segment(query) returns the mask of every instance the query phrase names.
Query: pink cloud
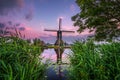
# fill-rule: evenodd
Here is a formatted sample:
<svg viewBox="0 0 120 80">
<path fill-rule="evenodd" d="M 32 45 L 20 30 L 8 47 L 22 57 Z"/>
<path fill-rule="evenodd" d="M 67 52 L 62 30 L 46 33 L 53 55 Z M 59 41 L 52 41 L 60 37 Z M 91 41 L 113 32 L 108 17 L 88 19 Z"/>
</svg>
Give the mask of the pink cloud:
<svg viewBox="0 0 120 80">
<path fill-rule="evenodd" d="M 63 36 L 72 36 L 83 35 L 87 35 L 94 34 L 94 32 L 92 32 L 90 33 L 88 29 L 85 30 L 81 33 L 80 33 L 76 31 L 80 28 L 79 27 L 69 26 L 64 26 L 63 25 L 62 30 L 70 31 L 68 30 L 73 31 L 75 31 L 75 33 L 63 33 Z"/>
<path fill-rule="evenodd" d="M 89 30 L 86 29 L 84 32 L 80 33 L 77 32 L 77 31 L 79 27 L 69 26 L 62 26 L 62 29 L 61 30 L 71 31 L 75 31 L 75 33 L 68 33 L 64 32 L 62 33 L 64 37 L 65 36 L 77 36 L 80 35 L 78 36 L 83 35 L 89 35 L 95 33 L 93 32 L 89 33 Z M 45 31 L 43 33 L 47 35 L 45 35 L 49 40 L 50 38 L 48 37 L 53 36 L 57 36 L 57 32 L 49 32 Z M 57 30 L 57 29 L 56 28 L 56 30 Z"/>
<path fill-rule="evenodd" d="M 37 38 L 35 37 L 39 38 L 40 34 L 41 33 L 38 33 L 32 28 L 24 23 L 20 23 L 19 26 L 16 26 L 17 31 L 20 32 L 21 36 L 21 38 L 26 38 L 24 39 L 33 38 Z M 12 28 L 12 27 L 14 28 L 10 31 L 15 32 L 15 28 L 14 30 L 15 27 L 13 26 L 14 24 L 13 22 L 12 25 L 10 25 L 6 26 Z"/>
<path fill-rule="evenodd" d="M 69 33 L 63 32 L 63 36 L 75 36 L 76 34 L 77 27 L 71 26 L 62 26 L 62 29 L 61 30 L 71 31 L 75 31 L 75 33 Z"/>
<path fill-rule="evenodd" d="M 42 38 L 46 40 L 52 40 L 56 39 L 57 33 L 55 32 L 50 32 L 44 31 L 43 23 L 42 25 L 41 23 L 42 28 L 41 26 L 39 30 L 34 28 L 31 26 L 27 25 L 27 23 L 20 23 L 20 27 L 24 27 L 26 29 L 23 31 L 21 31 L 22 36 L 26 35 L 25 36 L 25 38 L 29 39 L 28 38 L 34 39 L 32 38 Z M 85 32 L 80 33 L 80 34 L 76 32 L 79 27 L 69 26 L 62 26 L 62 30 L 69 30 L 67 31 L 71 30 L 69 31 L 75 31 L 75 33 L 65 33 L 64 31 L 63 36 L 67 36 L 65 37 L 70 36 L 77 36 L 86 35 L 90 35 L 91 33 L 90 34 L 88 30 L 83 31 Z"/>
<path fill-rule="evenodd" d="M 24 23 L 20 23 L 20 28 L 23 27 L 26 29 L 23 31 L 21 31 L 21 33 L 24 37 L 25 34 L 25 38 L 29 39 L 28 38 L 34 39 L 32 38 L 36 38 L 45 37 L 49 39 L 51 39 L 48 37 L 52 36 L 56 36 L 56 32 L 50 32 L 44 31 L 44 27 L 42 25 L 42 28 L 41 26 L 39 30 L 35 28 L 34 29 L 31 25 L 30 27 L 25 21 Z"/>
<path fill-rule="evenodd" d="M 87 35 L 94 34 L 94 31 L 90 33 L 88 29 L 84 30 L 85 31 L 79 34 L 83 35 Z"/>
</svg>

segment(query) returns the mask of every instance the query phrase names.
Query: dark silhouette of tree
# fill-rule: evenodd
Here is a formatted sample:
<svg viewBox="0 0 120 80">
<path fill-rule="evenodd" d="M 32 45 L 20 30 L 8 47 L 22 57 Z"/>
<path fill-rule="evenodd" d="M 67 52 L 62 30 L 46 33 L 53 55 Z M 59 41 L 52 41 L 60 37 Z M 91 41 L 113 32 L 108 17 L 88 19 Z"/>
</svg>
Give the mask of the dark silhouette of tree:
<svg viewBox="0 0 120 80">
<path fill-rule="evenodd" d="M 34 39 L 33 40 L 33 44 L 36 45 L 44 46 L 45 45 L 44 41 L 41 40 L 37 38 L 36 38 Z"/>
<path fill-rule="evenodd" d="M 77 5 L 80 7 L 80 12 L 74 16 L 72 17 L 72 21 L 74 21 L 74 26 L 79 26 L 78 32 L 80 32 L 80 33 L 87 29 L 89 29 L 89 32 L 93 32 L 94 30 L 94 36 L 96 40 L 111 40 L 115 38 L 119 37 L 120 33 L 120 0 L 76 0 Z"/>
<path fill-rule="evenodd" d="M 33 40 L 33 44 L 36 45 L 40 44 L 41 40 L 36 38 L 34 39 Z"/>
<path fill-rule="evenodd" d="M 29 39 L 25 40 L 29 43 L 31 43 L 31 39 Z"/>
</svg>

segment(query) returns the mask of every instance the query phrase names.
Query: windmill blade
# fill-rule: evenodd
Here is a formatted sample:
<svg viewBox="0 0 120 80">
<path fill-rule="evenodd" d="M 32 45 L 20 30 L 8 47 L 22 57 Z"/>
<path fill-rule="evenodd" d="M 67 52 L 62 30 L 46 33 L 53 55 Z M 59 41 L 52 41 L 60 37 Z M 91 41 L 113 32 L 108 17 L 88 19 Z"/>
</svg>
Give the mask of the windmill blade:
<svg viewBox="0 0 120 80">
<path fill-rule="evenodd" d="M 52 30 L 44 29 L 44 31 L 46 31 L 57 32 L 59 30 Z"/>
<path fill-rule="evenodd" d="M 61 29 L 61 23 L 62 19 L 60 17 L 59 19 L 59 32 Z"/>
<path fill-rule="evenodd" d="M 72 31 L 62 30 L 62 32 L 74 33 L 76 32 L 74 31 Z"/>
</svg>

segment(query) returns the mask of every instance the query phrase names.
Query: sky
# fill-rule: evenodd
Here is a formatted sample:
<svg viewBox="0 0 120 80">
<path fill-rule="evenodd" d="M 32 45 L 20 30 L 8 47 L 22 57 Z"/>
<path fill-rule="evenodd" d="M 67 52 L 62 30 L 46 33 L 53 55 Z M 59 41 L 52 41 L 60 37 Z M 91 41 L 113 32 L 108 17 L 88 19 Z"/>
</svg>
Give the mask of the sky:
<svg viewBox="0 0 120 80">
<path fill-rule="evenodd" d="M 25 37 L 29 39 L 30 38 L 39 38 L 44 41 L 50 43 L 54 43 L 56 38 L 56 33 L 54 32 L 47 32 L 43 30 L 46 29 L 58 29 L 58 19 L 61 18 L 62 18 L 62 30 L 72 30 L 76 32 L 74 33 L 63 33 L 63 40 L 69 43 L 70 42 L 83 38 L 90 34 L 86 31 L 80 34 L 75 31 L 79 28 L 73 26 L 73 22 L 71 21 L 71 17 L 80 12 L 80 10 L 76 3 L 75 4 L 75 0 L 0 0 L 0 24 L 6 24 L 4 25 L 7 26 L 15 26 L 19 28 L 17 29 L 21 30 L 21 33 L 25 35 Z M 1 25 L 0 26 L 1 28 Z"/>
</svg>

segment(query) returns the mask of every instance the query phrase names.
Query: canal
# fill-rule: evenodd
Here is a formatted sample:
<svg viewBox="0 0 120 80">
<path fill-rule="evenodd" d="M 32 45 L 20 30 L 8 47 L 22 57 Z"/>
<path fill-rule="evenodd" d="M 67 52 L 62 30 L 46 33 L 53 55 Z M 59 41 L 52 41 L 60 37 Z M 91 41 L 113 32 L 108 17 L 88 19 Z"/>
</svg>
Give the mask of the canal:
<svg viewBox="0 0 120 80">
<path fill-rule="evenodd" d="M 49 63 L 49 66 L 46 72 L 46 76 L 47 80 L 67 80 L 67 72 L 68 74 L 67 70 L 69 66 L 69 56 L 71 52 L 71 50 L 70 49 L 66 49 L 62 50 L 64 49 L 61 50 L 60 48 L 60 52 L 58 49 L 57 51 L 53 49 L 45 49 L 42 54 L 43 59 L 42 62 L 45 63 L 45 62 Z M 59 54 L 62 54 L 60 58 Z"/>
</svg>

